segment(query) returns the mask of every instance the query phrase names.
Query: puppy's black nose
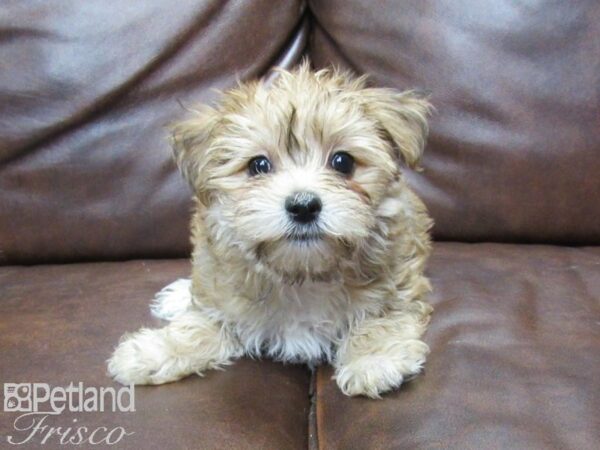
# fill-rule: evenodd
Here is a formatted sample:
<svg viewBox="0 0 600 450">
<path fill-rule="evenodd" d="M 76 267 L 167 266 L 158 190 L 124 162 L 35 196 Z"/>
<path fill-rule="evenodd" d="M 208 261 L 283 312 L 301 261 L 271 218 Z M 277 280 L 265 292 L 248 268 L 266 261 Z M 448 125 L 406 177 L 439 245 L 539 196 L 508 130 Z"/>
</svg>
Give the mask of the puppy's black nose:
<svg viewBox="0 0 600 450">
<path fill-rule="evenodd" d="M 316 194 L 309 192 L 297 192 L 287 197 L 285 203 L 285 207 L 292 219 L 296 222 L 305 224 L 316 220 L 322 208 L 322 204 L 320 199 Z"/>
</svg>

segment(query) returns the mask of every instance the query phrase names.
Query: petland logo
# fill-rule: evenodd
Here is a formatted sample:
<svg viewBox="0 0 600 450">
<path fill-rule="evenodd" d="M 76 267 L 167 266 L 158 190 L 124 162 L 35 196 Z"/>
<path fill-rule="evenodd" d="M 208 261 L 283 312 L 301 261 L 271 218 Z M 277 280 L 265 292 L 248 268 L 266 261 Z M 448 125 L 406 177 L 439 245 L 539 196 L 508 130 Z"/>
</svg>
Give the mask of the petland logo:
<svg viewBox="0 0 600 450">
<path fill-rule="evenodd" d="M 65 411 L 78 413 L 91 412 L 135 412 L 135 396 L 134 385 L 117 389 L 110 387 L 86 387 L 80 382 L 76 385 L 70 383 L 68 387 L 52 386 L 46 383 L 4 383 L 4 411 L 22 413 L 13 422 L 14 430 L 20 434 L 7 436 L 7 443 L 18 445 L 37 442 L 41 444 L 50 443 L 64 445 L 115 445 L 125 437 L 134 434 L 119 426 L 111 429 L 101 426 L 94 428 L 79 424 L 76 417 L 70 426 L 49 426 L 50 416 L 58 416 Z"/>
</svg>

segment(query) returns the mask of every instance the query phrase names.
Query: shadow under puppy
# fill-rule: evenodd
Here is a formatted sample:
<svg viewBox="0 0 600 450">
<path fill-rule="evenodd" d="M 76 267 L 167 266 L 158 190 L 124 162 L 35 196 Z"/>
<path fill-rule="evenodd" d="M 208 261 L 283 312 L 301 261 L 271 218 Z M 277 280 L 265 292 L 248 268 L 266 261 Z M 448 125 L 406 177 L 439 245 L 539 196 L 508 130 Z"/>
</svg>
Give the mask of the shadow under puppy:
<svg viewBox="0 0 600 450">
<path fill-rule="evenodd" d="M 429 347 L 420 340 L 433 309 L 421 299 L 431 288 L 422 271 L 431 246 L 428 231 L 432 223 L 423 204 L 407 186 L 399 170 L 402 162 L 414 168 L 422 154 L 430 105 L 414 93 L 366 87 L 365 80 L 335 70 L 312 72 L 306 63 L 294 71 L 282 71 L 269 87 L 261 82 L 243 84 L 225 93 L 217 107 L 204 107 L 191 118 L 173 127 L 172 142 L 178 165 L 195 193 L 196 208 L 192 221 L 192 278 L 172 284 L 158 295 L 152 311 L 171 322 L 162 329 L 143 329 L 123 337 L 108 363 L 109 373 L 122 384 L 161 384 L 223 366 L 244 355 L 267 356 L 284 362 L 331 363 L 335 368 L 335 379 L 344 394 L 379 397 L 422 369 Z"/>
</svg>

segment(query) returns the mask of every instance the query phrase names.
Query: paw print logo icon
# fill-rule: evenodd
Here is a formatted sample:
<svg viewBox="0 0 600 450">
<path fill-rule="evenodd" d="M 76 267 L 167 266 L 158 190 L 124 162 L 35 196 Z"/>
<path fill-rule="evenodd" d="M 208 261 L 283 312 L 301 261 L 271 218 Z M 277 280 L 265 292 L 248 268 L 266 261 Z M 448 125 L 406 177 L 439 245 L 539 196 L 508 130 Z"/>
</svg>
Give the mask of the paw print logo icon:
<svg viewBox="0 0 600 450">
<path fill-rule="evenodd" d="M 32 389 L 30 383 L 4 383 L 4 412 L 30 412 L 32 409 Z"/>
</svg>

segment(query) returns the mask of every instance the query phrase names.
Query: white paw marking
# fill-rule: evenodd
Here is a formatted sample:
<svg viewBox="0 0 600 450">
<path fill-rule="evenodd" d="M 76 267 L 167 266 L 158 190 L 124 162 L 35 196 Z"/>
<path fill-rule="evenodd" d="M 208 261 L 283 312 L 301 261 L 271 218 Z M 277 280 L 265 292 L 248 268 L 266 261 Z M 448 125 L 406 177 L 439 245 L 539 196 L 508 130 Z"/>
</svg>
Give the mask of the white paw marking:
<svg viewBox="0 0 600 450">
<path fill-rule="evenodd" d="M 171 358 L 163 336 L 163 330 L 143 329 L 136 333 L 124 336 L 108 362 L 108 374 L 117 381 L 125 385 L 134 384 L 160 384 L 178 379 L 186 374 L 176 370 L 176 365 L 172 363 L 175 359 Z"/>
<path fill-rule="evenodd" d="M 335 375 L 337 383 L 343 393 L 349 396 L 363 395 L 373 398 L 380 398 L 381 394 L 397 388 L 405 381 L 411 379 L 422 370 L 428 351 L 427 345 L 417 340 L 413 340 L 405 344 L 405 348 L 391 353 L 384 353 L 377 355 L 362 356 L 338 368 Z"/>
</svg>

